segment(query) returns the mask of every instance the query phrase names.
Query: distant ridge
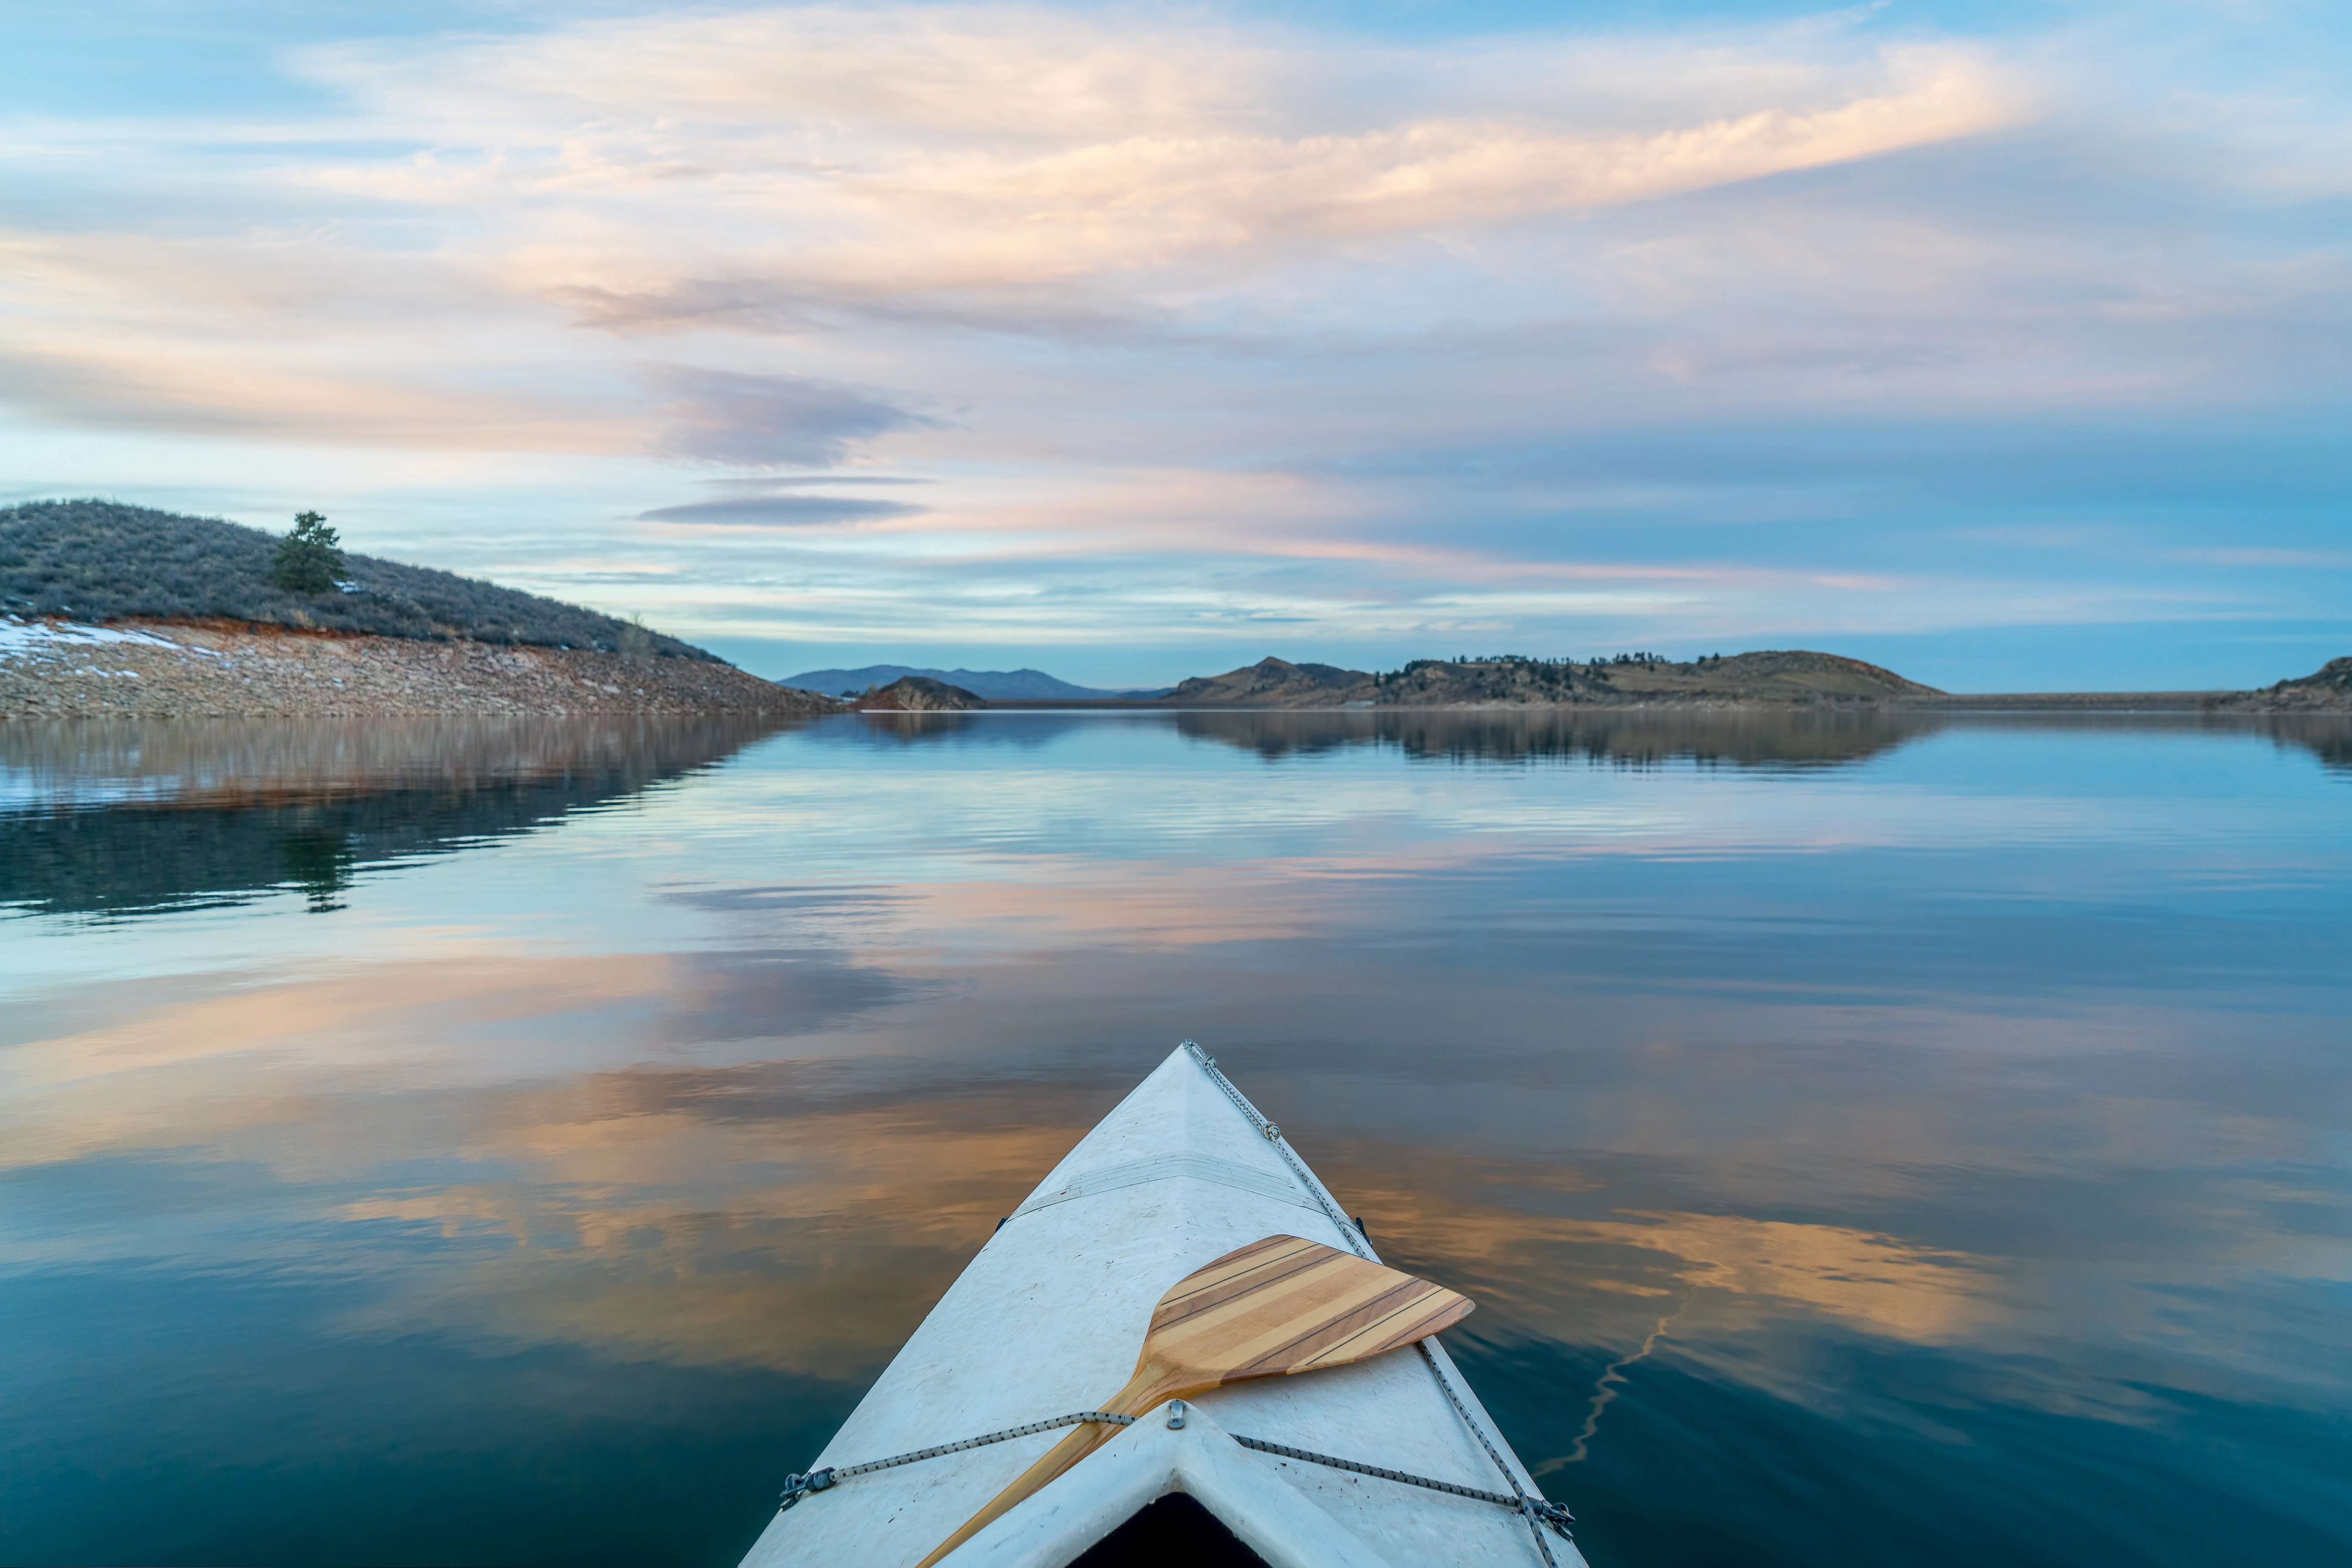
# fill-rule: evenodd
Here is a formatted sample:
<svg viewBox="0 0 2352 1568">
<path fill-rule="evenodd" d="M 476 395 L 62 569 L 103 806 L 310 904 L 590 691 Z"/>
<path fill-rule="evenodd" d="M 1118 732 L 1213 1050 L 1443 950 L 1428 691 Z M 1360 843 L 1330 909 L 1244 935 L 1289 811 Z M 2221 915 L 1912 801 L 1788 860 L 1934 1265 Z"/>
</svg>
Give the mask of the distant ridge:
<svg viewBox="0 0 2352 1568">
<path fill-rule="evenodd" d="M 1271 658 L 1217 676 L 1188 678 L 1161 701 L 1181 706 L 1616 706 L 1658 705 L 1808 705 L 1929 699 L 1943 694 L 1880 667 L 1843 656 L 1807 651 L 1767 651 L 1678 662 L 1646 653 L 1580 662 L 1507 655 L 1454 660 L 1412 660 L 1398 671 L 1381 674 Z"/>
<path fill-rule="evenodd" d="M 1315 706 L 1371 701 L 1375 695 L 1374 676 L 1369 673 L 1314 663 L 1296 664 L 1271 656 L 1257 664 L 1214 676 L 1185 678 L 1161 700 L 1176 706 Z"/>
<path fill-rule="evenodd" d="M 878 664 L 852 669 L 821 669 L 785 677 L 781 684 L 835 695 L 853 695 L 913 676 L 958 687 L 988 701 L 1110 699 L 1130 695 L 1118 690 L 1078 686 L 1030 667 L 1013 671 L 989 671 Z"/>
</svg>

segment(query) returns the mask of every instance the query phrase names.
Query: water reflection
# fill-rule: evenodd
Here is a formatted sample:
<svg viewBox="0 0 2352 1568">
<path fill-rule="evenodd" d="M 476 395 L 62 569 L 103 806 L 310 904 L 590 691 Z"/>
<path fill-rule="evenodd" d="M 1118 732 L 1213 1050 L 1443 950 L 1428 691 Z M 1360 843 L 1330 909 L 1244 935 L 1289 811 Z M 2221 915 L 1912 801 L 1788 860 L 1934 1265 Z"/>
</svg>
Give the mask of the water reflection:
<svg viewBox="0 0 2352 1568">
<path fill-rule="evenodd" d="M 1115 730 L 1156 734 L 1171 724 L 1189 740 L 1228 746 L 1272 760 L 1366 747 L 1395 750 L 1414 760 L 1580 760 L 1646 767 L 1675 759 L 1746 766 L 1832 765 L 1863 759 L 1942 727 L 1949 720 L 1937 716 L 1873 710 L 1802 713 L 1752 711 L 1573 711 L 1567 710 L 1384 711 L 1103 713 L 868 713 L 815 733 L 829 745 L 864 747 L 1045 747 L 1063 739 Z"/>
<path fill-rule="evenodd" d="M 811 738 L 829 747 L 888 750 L 919 747 L 987 747 L 1034 749 L 1067 736 L 1097 732 L 1104 723 L 1119 723 L 1121 716 L 1089 714 L 993 714 L 983 712 L 866 712 L 846 716 L 839 723 L 814 727 Z"/>
<path fill-rule="evenodd" d="M 2352 771 L 2352 716 L 2282 716 L 2263 719 L 2263 730 L 2273 737 L 2282 747 L 2300 747 L 2311 751 L 2326 768 L 2337 771 Z"/>
<path fill-rule="evenodd" d="M 1866 759 L 1942 727 L 1937 717 L 1880 710 L 1778 713 L 1758 711 L 1632 712 L 1403 710 L 1364 713 L 1186 713 L 1177 720 L 1183 735 L 1255 752 L 1269 759 L 1365 746 L 1393 748 L 1416 760 L 1572 760 L 1644 768 L 1679 759 L 1740 767 L 1832 766 Z"/>
<path fill-rule="evenodd" d="M 459 778 L 530 780 L 635 807 L 430 841 L 474 847 L 343 886 L 316 919 L 274 902 L 101 924 L 31 911 L 0 946 L 0 1510 L 21 1561 L 724 1563 L 1000 1217 L 1181 1036 L 1207 1040 L 1399 1262 L 1477 1297 L 1456 1350 L 1528 1460 L 1577 1509 L 1597 1568 L 1713 1565 L 2342 1560 L 2352 1516 L 2352 1176 L 2346 1160 L 2352 806 L 2324 726 L 1934 717 L 1749 729 L 1696 717 L 1578 727 L 1471 715 L 974 715 L 829 719 L 763 737 L 631 748 L 595 727 L 449 749 Z M 356 764 L 322 741 L 255 733 L 282 764 L 180 760 L 164 729 L 14 772 L 44 792 L 21 816 L 138 812 L 200 839 L 239 813 L 430 792 L 435 742 Z"/>
<path fill-rule="evenodd" d="M 334 911 L 362 866 L 446 852 L 474 841 L 528 830 L 581 810 L 608 804 L 726 758 L 779 726 L 751 715 L 593 721 L 466 719 L 0 725 L 0 905 L 39 914 L 136 915 L 198 904 L 235 904 L 281 887 L 301 891 L 314 913 Z"/>
<path fill-rule="evenodd" d="M 2352 717 L 2179 713 L 1952 713 L 1858 706 L 1841 709 L 1438 710 L 1037 713 L 866 713 L 812 731 L 812 739 L 826 746 L 879 749 L 982 747 L 1037 750 L 1073 737 L 1119 730 L 1146 734 L 1171 725 L 1188 740 L 1230 747 L 1272 761 L 1363 748 L 1392 750 L 1414 761 L 1569 761 L 1642 768 L 1682 762 L 1758 769 L 1832 768 L 1865 761 L 1953 727 L 2086 735 L 2106 733 L 2260 735 L 2284 748 L 2305 749 L 2329 768 L 2352 767 Z"/>
</svg>

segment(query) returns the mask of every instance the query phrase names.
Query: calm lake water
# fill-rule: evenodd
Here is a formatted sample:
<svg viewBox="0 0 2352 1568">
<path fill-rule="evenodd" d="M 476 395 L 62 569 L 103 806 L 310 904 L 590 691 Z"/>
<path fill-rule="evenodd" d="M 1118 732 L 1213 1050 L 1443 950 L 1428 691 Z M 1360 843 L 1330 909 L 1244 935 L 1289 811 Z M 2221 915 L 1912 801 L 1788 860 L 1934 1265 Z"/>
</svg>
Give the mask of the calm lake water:
<svg viewBox="0 0 2352 1568">
<path fill-rule="evenodd" d="M 1197 1037 L 1286 1132 L 1395 1262 L 1474 1294 L 1481 1310 L 1448 1340 L 1521 1455 L 1575 1511 L 1594 1568 L 2352 1562 L 2352 729 L 2182 718 L 1557 720 L 1540 716 L 990 715 L 830 718 L 780 731 L 719 722 L 0 727 L 0 1563 L 726 1565 L 997 1220 L 1180 1038 Z"/>
</svg>

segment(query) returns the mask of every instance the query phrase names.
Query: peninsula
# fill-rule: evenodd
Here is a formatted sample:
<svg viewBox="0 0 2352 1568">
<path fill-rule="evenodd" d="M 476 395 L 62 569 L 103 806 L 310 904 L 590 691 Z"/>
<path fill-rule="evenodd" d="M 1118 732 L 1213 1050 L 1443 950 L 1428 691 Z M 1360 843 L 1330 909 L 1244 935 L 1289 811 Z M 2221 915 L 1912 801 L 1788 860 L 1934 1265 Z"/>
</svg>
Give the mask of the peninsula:
<svg viewBox="0 0 2352 1568">
<path fill-rule="evenodd" d="M 1653 653 L 1628 653 L 1584 662 L 1507 655 L 1451 660 L 1416 659 L 1392 672 L 1379 674 L 1272 658 L 1221 675 L 1181 681 L 1160 703 L 1181 706 L 1564 706 L 1823 705 L 1937 698 L 1944 694 L 1874 665 L 1833 654 L 1799 651 L 1750 653 L 1678 663 Z"/>
<path fill-rule="evenodd" d="M 590 713 L 803 715 L 840 711 L 834 700 L 762 680 L 677 639 L 574 605 L 445 572 L 340 551 L 320 518 L 305 523 L 311 535 L 289 540 L 238 525 L 97 500 L 39 502 L 0 509 L 0 717 L 273 716 Z M 285 570 L 289 549 L 303 548 L 308 576 Z"/>
</svg>

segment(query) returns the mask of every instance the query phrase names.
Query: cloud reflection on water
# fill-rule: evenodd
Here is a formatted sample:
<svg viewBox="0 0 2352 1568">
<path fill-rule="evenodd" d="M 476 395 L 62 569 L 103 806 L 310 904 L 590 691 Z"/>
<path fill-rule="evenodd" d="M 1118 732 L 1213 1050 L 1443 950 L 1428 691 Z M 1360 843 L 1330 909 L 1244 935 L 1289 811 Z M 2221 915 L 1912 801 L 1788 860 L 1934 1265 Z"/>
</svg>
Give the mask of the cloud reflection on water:
<svg viewBox="0 0 2352 1568">
<path fill-rule="evenodd" d="M 357 883 L 335 916 L 184 910 L 98 929 L 53 915 L 20 919 L 0 1057 L 0 1283 L 93 1276 L 340 1291 L 274 1338 L 446 1357 L 453 1380 L 509 1357 L 559 1354 L 613 1367 L 788 1376 L 811 1411 L 839 1411 L 1034 1181 L 1182 1033 L 1206 1039 L 1397 1260 L 1478 1298 L 1463 1354 L 1537 1459 L 1567 1454 L 1595 1375 L 1675 1318 L 1567 1479 L 1604 1499 L 1642 1423 L 1708 1411 L 1761 1432 L 1790 1410 L 1924 1442 L 1937 1399 L 2159 1435 L 2179 1429 L 2191 1396 L 2272 1411 L 2342 1409 L 2345 1180 L 2330 1141 L 2350 1093 L 2332 1047 L 2347 1015 L 2340 786 L 2254 726 L 1938 727 L 1830 768 L 1782 769 L 1802 731 L 1748 748 L 1765 766 L 1710 768 L 1688 726 L 1617 727 L 1606 745 L 1483 750 L 1484 716 L 1414 748 L 1374 725 L 1327 747 L 1286 716 L 1207 738 L 1181 721 L 982 716 L 914 745 L 852 721 L 789 731 L 614 812 L 572 814 Z M 1844 1357 L 1927 1357 L 1932 1397 L 1838 1369 Z M 349 1415 L 361 1447 L 434 1440 L 362 1408 Z M 1538 1367 L 1539 1409 L 1493 1368 Z"/>
</svg>

